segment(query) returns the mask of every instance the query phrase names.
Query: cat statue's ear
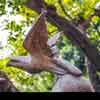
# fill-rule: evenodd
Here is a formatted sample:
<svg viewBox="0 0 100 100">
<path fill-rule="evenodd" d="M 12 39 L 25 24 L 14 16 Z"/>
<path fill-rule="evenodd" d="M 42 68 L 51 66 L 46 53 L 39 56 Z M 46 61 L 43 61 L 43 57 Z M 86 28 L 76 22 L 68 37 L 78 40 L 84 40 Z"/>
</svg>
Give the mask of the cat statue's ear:
<svg viewBox="0 0 100 100">
<path fill-rule="evenodd" d="M 49 48 L 47 44 L 48 39 L 48 35 L 47 28 L 45 22 L 45 13 L 47 13 L 43 11 L 39 16 L 36 21 L 32 26 L 25 39 L 23 43 L 23 47 L 32 55 L 34 54 L 34 50 L 37 49 L 39 50 L 36 50 L 40 52 L 41 51 L 44 55 L 48 55 L 49 53 Z"/>
<path fill-rule="evenodd" d="M 48 45 L 47 40 L 48 42 L 48 34 L 45 22 L 45 12 L 42 12 L 39 17 L 38 17 L 36 21 L 28 33 L 23 43 L 24 48 L 25 48 L 30 55 L 31 59 L 29 63 L 28 60 L 29 62 L 28 57 L 21 56 L 15 57 L 11 57 L 10 61 L 7 64 L 7 66 L 11 66 L 19 68 L 23 70 L 26 70 L 28 72 L 34 72 L 34 70 L 40 70 L 44 71 L 45 70 L 53 73 L 60 74 L 61 74 L 61 75 L 66 73 L 67 72 L 63 69 L 59 67 L 55 64 L 52 61 L 52 57 L 50 57 L 50 56 L 52 52 L 53 51 L 49 48 L 52 48 Z M 54 45 L 54 42 L 53 43 Z"/>
</svg>

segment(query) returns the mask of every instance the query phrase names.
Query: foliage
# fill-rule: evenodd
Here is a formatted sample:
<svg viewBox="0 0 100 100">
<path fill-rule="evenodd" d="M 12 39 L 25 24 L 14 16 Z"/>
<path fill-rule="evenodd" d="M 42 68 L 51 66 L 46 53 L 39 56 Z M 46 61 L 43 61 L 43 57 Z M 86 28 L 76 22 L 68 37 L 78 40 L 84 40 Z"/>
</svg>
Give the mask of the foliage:
<svg viewBox="0 0 100 100">
<path fill-rule="evenodd" d="M 27 55 L 27 53 L 22 46 L 23 38 L 24 40 L 26 33 L 27 35 L 27 31 L 34 21 L 38 15 L 33 11 L 25 7 L 23 3 L 26 0 L 0 0 L 0 20 L 1 18 L 0 25 L 0 54 L 6 49 L 10 51 L 10 55 L 7 50 L 6 55 L 7 56 L 0 55 L 0 65 L 0 69 L 7 73 L 10 79 L 13 81 L 17 88 L 23 92 L 28 91 L 26 92 L 38 91 L 43 92 L 41 91 L 46 91 L 50 90 L 53 84 L 54 76 L 47 72 L 43 72 L 39 74 L 34 75 L 31 75 L 18 69 L 12 68 L 8 68 L 7 69 L 6 64 L 9 59 L 7 58 L 12 55 L 14 56 L 17 55 Z M 80 17 L 84 18 L 84 19 L 88 18 L 90 14 L 94 12 L 94 9 L 93 9 L 96 3 L 100 1 L 98 0 L 61 0 L 61 1 L 66 12 L 70 15 L 72 19 L 77 21 Z M 78 48 L 72 45 L 70 41 L 63 36 L 57 44 L 57 45 L 59 49 L 60 55 L 69 61 L 74 64 L 82 70 L 84 70 L 85 66 L 84 55 L 82 51 Z M 94 16 L 89 26 L 86 31 L 87 32 L 87 36 L 97 47 L 100 51 L 100 43 L 97 41 L 99 41 L 100 33 L 100 18 L 96 16 Z M 59 5 L 58 0 L 45 0 L 47 3 L 55 5 L 57 9 L 57 12 L 62 16 L 68 18 L 64 12 L 61 8 L 60 3 Z M 56 33 L 58 30 L 54 27 L 51 24 L 47 23 L 48 33 L 49 31 L 49 37 Z M 7 38 L 7 42 L 5 45 L 1 42 L 3 41 L 2 35 L 4 35 L 4 33 Z"/>
</svg>

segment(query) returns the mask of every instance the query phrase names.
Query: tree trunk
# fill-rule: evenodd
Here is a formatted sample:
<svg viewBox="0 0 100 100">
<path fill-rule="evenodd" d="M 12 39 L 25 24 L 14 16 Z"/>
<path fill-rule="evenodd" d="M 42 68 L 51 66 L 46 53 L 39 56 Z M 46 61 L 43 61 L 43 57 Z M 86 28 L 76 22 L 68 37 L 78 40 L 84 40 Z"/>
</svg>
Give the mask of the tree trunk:
<svg viewBox="0 0 100 100">
<path fill-rule="evenodd" d="M 16 88 L 8 78 L 5 74 L 4 72 L 0 71 L 0 92 L 18 92 L 18 90 Z"/>
</svg>

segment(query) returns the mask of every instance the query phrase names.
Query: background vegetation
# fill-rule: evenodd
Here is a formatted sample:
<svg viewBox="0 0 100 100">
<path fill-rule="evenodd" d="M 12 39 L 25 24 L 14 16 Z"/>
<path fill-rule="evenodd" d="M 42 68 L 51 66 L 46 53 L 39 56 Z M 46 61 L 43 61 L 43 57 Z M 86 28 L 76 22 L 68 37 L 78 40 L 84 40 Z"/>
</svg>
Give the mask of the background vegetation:
<svg viewBox="0 0 100 100">
<path fill-rule="evenodd" d="M 39 74 L 35 74 L 31 75 L 18 69 L 14 68 L 9 67 L 11 68 L 6 67 L 6 64 L 9 59 L 10 56 L 23 55 L 27 55 L 27 53 L 22 46 L 22 43 L 27 33 L 33 22 L 37 18 L 38 14 L 35 12 L 27 8 L 23 5 L 23 2 L 25 2 L 25 0 L 0 0 L 0 70 L 3 70 L 13 82 L 18 89 L 23 92 L 32 92 L 36 91 L 45 92 L 50 90 L 53 84 L 53 82 L 55 78 L 53 75 L 47 72 L 43 72 Z M 69 19 L 70 20 L 78 21 L 80 18 L 87 19 L 90 15 L 90 14 L 94 12 L 94 7 L 96 3 L 100 1 L 100 0 L 61 0 L 63 6 L 65 10 L 70 16 L 72 19 L 73 20 Z M 83 52 L 78 48 L 72 45 L 72 43 L 67 39 L 63 36 L 57 44 L 57 45 L 59 49 L 60 56 L 61 56 L 66 59 L 70 62 L 75 65 L 83 71 L 85 76 L 86 76 L 85 63 L 85 57 Z M 95 15 L 92 19 L 92 20 L 86 30 L 87 34 L 86 34 L 93 44 L 100 50 L 100 43 L 98 42 L 100 39 L 100 18 L 96 16 Z M 64 17 L 68 18 L 64 12 L 59 4 L 58 0 L 45 0 L 47 3 L 55 5 L 59 14 Z M 58 30 L 54 27 L 51 24 L 47 23 L 48 33 L 49 33 L 49 37 L 58 32 Z"/>
</svg>

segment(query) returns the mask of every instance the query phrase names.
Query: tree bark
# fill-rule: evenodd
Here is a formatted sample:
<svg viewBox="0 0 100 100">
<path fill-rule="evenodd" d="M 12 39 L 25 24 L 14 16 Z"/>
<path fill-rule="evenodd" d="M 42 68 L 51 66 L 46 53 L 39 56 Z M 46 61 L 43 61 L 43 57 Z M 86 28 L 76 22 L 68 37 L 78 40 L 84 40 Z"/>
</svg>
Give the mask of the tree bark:
<svg viewBox="0 0 100 100">
<path fill-rule="evenodd" d="M 100 92 L 100 80 L 95 67 L 94 68 L 93 64 L 91 64 L 87 58 L 85 59 L 86 61 L 87 70 L 89 74 L 89 78 L 95 91 L 96 92 Z"/>
</svg>

